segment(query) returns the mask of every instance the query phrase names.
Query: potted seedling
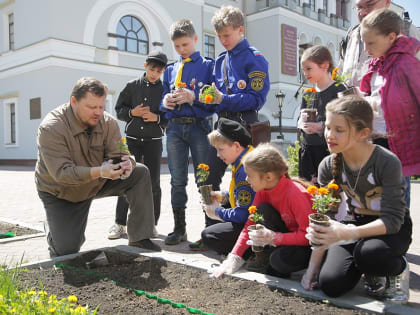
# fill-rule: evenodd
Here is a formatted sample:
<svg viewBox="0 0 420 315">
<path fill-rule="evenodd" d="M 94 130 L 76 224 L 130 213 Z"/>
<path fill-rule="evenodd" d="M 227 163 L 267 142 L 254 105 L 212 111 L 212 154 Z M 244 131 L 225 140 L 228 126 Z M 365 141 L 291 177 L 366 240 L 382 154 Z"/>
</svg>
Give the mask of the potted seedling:
<svg viewBox="0 0 420 315">
<path fill-rule="evenodd" d="M 123 137 L 119 139 L 118 146 L 118 150 L 119 156 L 117 157 L 112 158 L 113 164 L 117 164 L 122 162 L 122 156 L 125 155 L 130 155 L 130 152 L 127 145 L 126 138 Z"/>
<path fill-rule="evenodd" d="M 249 214 L 250 214 L 248 218 L 251 221 L 255 223 L 253 224 L 252 224 L 247 227 L 248 231 L 258 230 L 263 228 L 262 224 L 258 224 L 259 222 L 263 223 L 263 215 L 259 213 L 257 207 L 253 205 L 248 208 Z M 253 252 L 261 252 L 264 250 L 264 246 L 260 246 L 252 245 L 251 247 Z"/>
<path fill-rule="evenodd" d="M 339 68 L 334 68 L 332 72 L 332 74 L 331 79 L 335 81 L 336 81 L 336 86 L 337 86 L 341 84 L 345 86 L 346 90 L 337 93 L 337 96 L 341 98 L 342 97 L 348 95 L 357 95 L 357 89 L 353 86 L 348 86 L 347 82 L 350 80 L 351 76 L 351 72 L 341 73 Z"/>
<path fill-rule="evenodd" d="M 329 222 L 330 218 L 327 214 L 330 210 L 336 209 L 341 200 L 335 196 L 338 192 L 338 185 L 333 181 L 326 187 L 321 187 L 319 188 L 313 185 L 309 186 L 307 190 L 312 196 L 313 206 L 312 204 L 312 209 L 315 209 L 317 212 L 309 215 L 309 221 L 312 223 L 323 226 L 329 226 Z M 320 246 L 323 244 L 314 243 L 311 241 L 311 246 Z"/>
<path fill-rule="evenodd" d="M 185 82 L 179 81 L 181 82 L 176 82 L 174 86 L 174 90 L 172 92 L 173 97 L 176 93 L 176 91 L 181 90 L 187 87 L 187 84 Z M 183 104 L 177 104 L 177 109 L 180 110 L 182 105 Z"/>
<path fill-rule="evenodd" d="M 214 85 L 204 85 L 200 91 L 199 100 L 200 102 L 208 104 L 213 104 L 215 101 L 217 97 L 216 88 Z"/>
<path fill-rule="evenodd" d="M 315 103 L 317 102 L 318 98 L 318 94 L 315 88 L 304 88 L 303 91 L 304 93 L 302 97 L 303 97 L 306 103 L 306 108 L 302 109 L 302 118 L 303 122 L 316 122 L 317 120 L 317 110 L 315 107 Z"/>
<path fill-rule="evenodd" d="M 197 180 L 197 182 L 200 186 L 199 185 L 199 190 L 202 196 L 203 200 L 206 205 L 208 205 L 212 204 L 211 191 L 212 193 L 212 185 L 203 185 L 203 184 L 207 179 L 209 175 L 209 166 L 206 164 L 202 163 L 197 166 L 196 176 Z"/>
</svg>

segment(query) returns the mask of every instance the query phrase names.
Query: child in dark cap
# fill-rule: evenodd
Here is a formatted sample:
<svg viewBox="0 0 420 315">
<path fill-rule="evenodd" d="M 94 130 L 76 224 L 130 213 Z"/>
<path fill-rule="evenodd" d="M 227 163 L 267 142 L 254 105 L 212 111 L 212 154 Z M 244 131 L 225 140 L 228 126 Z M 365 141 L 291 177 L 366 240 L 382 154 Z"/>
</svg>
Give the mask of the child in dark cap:
<svg viewBox="0 0 420 315">
<path fill-rule="evenodd" d="M 242 164 L 242 160 L 253 148 L 251 145 L 251 137 L 247 130 L 238 122 L 220 117 L 217 129 L 211 132 L 208 136 L 210 143 L 217 151 L 217 156 L 227 164 L 232 164 L 232 177 L 230 185 L 229 192 L 222 192 L 218 191 L 212 192 L 213 203 L 210 205 L 202 205 L 207 216 L 214 220 L 222 221 L 223 222 L 209 226 L 202 231 L 202 241 L 205 246 L 221 254 L 226 254 L 231 251 L 244 225 L 248 218 L 248 209 L 252 204 L 255 194 L 249 183 L 246 180 L 246 174 Z"/>
<path fill-rule="evenodd" d="M 154 205 L 155 226 L 156 226 L 160 215 L 161 199 L 160 176 L 160 166 L 162 151 L 162 138 L 167 122 L 163 114 L 159 109 L 163 91 L 163 86 L 160 78 L 164 70 L 167 63 L 167 56 L 159 50 L 155 50 L 149 54 L 144 64 L 145 72 L 142 77 L 128 82 L 120 94 L 115 108 L 118 119 L 127 122 L 125 130 L 129 151 L 135 156 L 137 162 L 142 162 L 149 168 L 152 184 L 153 199 Z M 108 239 L 116 239 L 125 234 L 125 229 L 127 218 L 128 209 L 129 205 L 123 196 L 118 198 L 115 223 L 108 232 Z M 156 228 L 153 233 L 157 236 Z"/>
</svg>

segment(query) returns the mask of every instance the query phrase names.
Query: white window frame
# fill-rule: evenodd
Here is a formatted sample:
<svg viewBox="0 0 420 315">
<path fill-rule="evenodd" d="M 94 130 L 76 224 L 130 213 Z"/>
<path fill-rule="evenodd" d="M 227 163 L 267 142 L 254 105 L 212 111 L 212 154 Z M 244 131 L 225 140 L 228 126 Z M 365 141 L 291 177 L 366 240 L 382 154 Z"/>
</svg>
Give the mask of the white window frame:
<svg viewBox="0 0 420 315">
<path fill-rule="evenodd" d="M 212 37 L 214 40 L 213 49 L 214 47 L 214 56 L 210 57 L 211 58 L 215 59 L 217 57 L 216 54 L 216 36 L 214 34 L 204 33 L 203 40 L 203 54 L 205 51 L 205 47 L 206 45 L 205 40 L 205 36 Z M 206 57 L 208 57 L 207 55 Z"/>
<path fill-rule="evenodd" d="M 115 117 L 116 117 L 115 108 L 114 109 L 113 98 L 113 94 L 107 94 L 105 102 L 105 111 Z"/>
<path fill-rule="evenodd" d="M 8 99 L 4 99 L 3 102 L 3 108 L 4 126 L 3 130 L 4 134 L 4 146 L 9 147 L 17 147 L 19 142 L 18 140 L 19 138 L 18 130 L 19 132 L 18 121 L 19 123 L 18 114 L 18 98 L 10 98 Z M 10 106 L 12 104 L 14 104 L 15 110 L 15 143 L 11 142 L 12 138 L 11 129 L 10 115 L 11 117 Z"/>
</svg>

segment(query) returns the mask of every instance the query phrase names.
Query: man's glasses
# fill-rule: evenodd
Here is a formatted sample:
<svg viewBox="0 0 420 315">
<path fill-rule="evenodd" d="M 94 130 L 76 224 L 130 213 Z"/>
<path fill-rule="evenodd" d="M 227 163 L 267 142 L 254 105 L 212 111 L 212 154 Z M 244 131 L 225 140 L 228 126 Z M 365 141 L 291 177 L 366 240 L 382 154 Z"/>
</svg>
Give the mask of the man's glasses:
<svg viewBox="0 0 420 315">
<path fill-rule="evenodd" d="M 357 5 L 353 6 L 353 10 L 354 9 L 358 11 L 361 11 L 368 10 L 372 9 L 380 0 L 375 0 L 377 1 L 369 1 L 367 4 L 363 5 Z"/>
</svg>

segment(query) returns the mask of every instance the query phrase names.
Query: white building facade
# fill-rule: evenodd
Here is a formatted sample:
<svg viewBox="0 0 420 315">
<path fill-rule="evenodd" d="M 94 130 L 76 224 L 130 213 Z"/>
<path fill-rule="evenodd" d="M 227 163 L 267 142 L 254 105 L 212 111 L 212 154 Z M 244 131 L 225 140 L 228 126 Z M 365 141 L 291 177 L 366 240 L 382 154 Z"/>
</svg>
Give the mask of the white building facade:
<svg viewBox="0 0 420 315">
<path fill-rule="evenodd" d="M 300 73 L 299 58 L 305 47 L 321 43 L 329 48 L 337 63 L 339 55 L 338 46 L 348 27 L 357 23 L 351 0 L 240 0 L 236 1 L 176 0 L 0 0 L 0 164 L 20 163 L 33 163 L 37 156 L 36 136 L 38 126 L 47 113 L 57 106 L 69 101 L 71 90 L 77 80 L 84 76 L 92 76 L 106 83 L 109 88 L 106 111 L 112 112 L 120 91 L 124 88 L 126 82 L 143 74 L 143 65 L 148 53 L 157 48 L 163 50 L 171 61 L 178 58 L 168 35 L 169 26 L 175 21 L 182 18 L 192 19 L 199 38 L 197 48 L 204 56 L 215 57 L 223 51 L 210 22 L 215 11 L 223 5 L 239 6 L 246 15 L 246 36 L 251 44 L 259 49 L 269 62 L 269 71 L 271 86 L 267 102 L 259 113 L 262 119 L 269 119 L 272 126 L 278 126 L 278 120 L 272 116 L 279 109 L 275 94 L 281 90 L 286 94 L 283 110 L 282 124 L 285 128 L 286 141 L 293 142 L 296 138 L 294 130 L 299 111 L 300 99 L 293 98 L 304 77 Z M 271 137 L 275 139 L 278 133 L 273 132 Z"/>
</svg>

